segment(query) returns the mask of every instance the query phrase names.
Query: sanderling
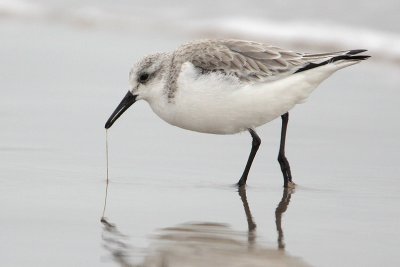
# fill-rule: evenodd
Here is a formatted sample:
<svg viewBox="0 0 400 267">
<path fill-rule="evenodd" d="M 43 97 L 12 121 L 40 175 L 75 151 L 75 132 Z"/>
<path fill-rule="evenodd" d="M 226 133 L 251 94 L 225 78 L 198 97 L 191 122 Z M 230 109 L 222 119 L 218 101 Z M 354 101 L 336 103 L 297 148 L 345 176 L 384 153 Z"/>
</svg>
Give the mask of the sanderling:
<svg viewBox="0 0 400 267">
<path fill-rule="evenodd" d="M 354 64 L 370 57 L 366 55 L 358 55 L 366 50 L 352 50 L 328 53 L 312 54 L 294 52 L 259 42 L 227 39 L 229 40 L 199 40 L 182 45 L 173 52 L 153 54 L 145 57 L 133 66 L 129 76 L 131 88 L 105 124 L 106 129 L 110 128 L 117 119 L 135 102 L 142 99 L 148 102 L 155 113 L 168 123 L 181 128 L 204 133 L 219 134 L 232 134 L 247 130 L 252 135 L 252 148 L 242 175 L 237 184 L 241 186 L 245 185 L 250 168 L 261 141 L 255 130 L 259 126 L 271 121 L 280 116 L 282 120 L 281 138 L 278 159 L 283 175 L 285 187 L 293 185 L 289 163 L 285 155 L 285 141 L 289 115 L 288 111 L 297 104 L 305 101 L 313 90 L 324 80 L 337 70 Z"/>
</svg>

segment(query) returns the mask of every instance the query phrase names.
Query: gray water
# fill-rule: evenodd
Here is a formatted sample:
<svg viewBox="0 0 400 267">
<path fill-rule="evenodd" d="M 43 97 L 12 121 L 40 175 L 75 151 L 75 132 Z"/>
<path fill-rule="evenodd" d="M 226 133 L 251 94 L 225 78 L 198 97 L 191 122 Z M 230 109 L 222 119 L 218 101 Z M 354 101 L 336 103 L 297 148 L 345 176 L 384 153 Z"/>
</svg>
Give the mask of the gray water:
<svg viewBox="0 0 400 267">
<path fill-rule="evenodd" d="M 138 102 L 122 116 L 109 132 L 110 179 L 105 217 L 110 225 L 100 223 L 106 190 L 105 121 L 128 89 L 127 76 L 132 63 L 145 54 L 161 50 L 171 50 L 183 42 L 216 31 L 210 28 L 180 31 L 175 22 L 167 23 L 172 16 L 188 24 L 217 18 L 237 16 L 262 18 L 262 9 L 268 14 L 267 20 L 285 24 L 287 19 L 301 23 L 309 21 L 336 23 L 353 29 L 363 27 L 399 38 L 396 5 L 394 1 L 375 7 L 353 1 L 347 13 L 340 2 L 326 12 L 318 1 L 298 8 L 278 1 L 247 6 L 239 2 L 226 9 L 189 2 L 187 7 L 158 4 L 157 13 L 162 25 L 141 23 L 136 14 L 148 22 L 152 14 L 146 5 L 141 8 L 127 1 L 114 4 L 102 2 L 95 8 L 110 11 L 112 18 L 102 15 L 84 21 L 73 16 L 76 10 L 95 6 L 96 1 L 39 2 L 48 11 L 40 13 L 36 7 L 2 8 L 0 26 L 0 93 L 0 204 L 0 266 L 159 266 L 167 261 L 171 266 L 231 266 L 245 264 L 254 266 L 399 266 L 397 249 L 400 245 L 399 216 L 399 108 L 399 65 L 384 59 L 372 59 L 337 73 L 319 87 L 306 104 L 297 106 L 291 113 L 287 141 L 287 151 L 297 188 L 293 191 L 283 191 L 280 169 L 276 159 L 279 143 L 280 121 L 275 121 L 257 130 L 263 142 L 252 167 L 245 198 L 232 186 L 240 176 L 250 150 L 251 138 L 247 133 L 229 136 L 206 135 L 183 130 L 170 126 L 154 115 L 146 103 Z M 380 48 L 372 47 L 372 56 L 377 50 L 390 51 L 386 56 L 397 55 L 390 42 Z M 319 49 L 318 43 L 302 42 L 308 50 Z M 361 43 L 360 47 L 369 48 L 370 43 Z M 296 47 L 296 39 L 289 46 Z M 360 12 L 353 12 L 356 5 Z M 260 39 L 269 39 L 265 34 Z"/>
</svg>

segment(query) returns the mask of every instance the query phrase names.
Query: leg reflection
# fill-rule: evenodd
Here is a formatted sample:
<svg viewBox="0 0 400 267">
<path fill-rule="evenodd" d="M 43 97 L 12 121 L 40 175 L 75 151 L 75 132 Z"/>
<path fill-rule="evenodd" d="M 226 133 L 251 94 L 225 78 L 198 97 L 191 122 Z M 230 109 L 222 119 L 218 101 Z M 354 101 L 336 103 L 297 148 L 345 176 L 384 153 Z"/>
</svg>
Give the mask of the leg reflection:
<svg viewBox="0 0 400 267">
<path fill-rule="evenodd" d="M 291 198 L 291 194 L 294 192 L 294 188 L 284 188 L 282 198 L 277 207 L 275 211 L 275 217 L 276 227 L 278 234 L 278 248 L 280 249 L 284 249 L 285 247 L 284 239 L 284 235 L 282 227 L 282 217 L 283 213 L 285 213 L 288 207 Z"/>
<path fill-rule="evenodd" d="M 290 202 L 292 193 L 294 193 L 294 188 L 284 188 L 282 197 L 275 211 L 275 219 L 276 227 L 278 234 L 278 249 L 284 249 L 285 247 L 284 239 L 284 235 L 282 227 L 282 216 L 286 211 Z M 246 187 L 243 186 L 239 188 L 238 192 L 242 202 L 246 216 L 248 227 L 248 241 L 250 245 L 254 244 L 256 236 L 255 229 L 256 231 L 256 225 L 253 219 L 250 208 L 248 203 L 246 191 Z"/>
<path fill-rule="evenodd" d="M 253 219 L 249 206 L 247 199 L 246 191 L 246 187 L 244 186 L 240 186 L 238 192 L 240 197 L 242 201 L 248 225 L 248 240 L 249 244 L 254 244 L 255 240 L 255 235 L 256 225 L 253 220 Z"/>
</svg>

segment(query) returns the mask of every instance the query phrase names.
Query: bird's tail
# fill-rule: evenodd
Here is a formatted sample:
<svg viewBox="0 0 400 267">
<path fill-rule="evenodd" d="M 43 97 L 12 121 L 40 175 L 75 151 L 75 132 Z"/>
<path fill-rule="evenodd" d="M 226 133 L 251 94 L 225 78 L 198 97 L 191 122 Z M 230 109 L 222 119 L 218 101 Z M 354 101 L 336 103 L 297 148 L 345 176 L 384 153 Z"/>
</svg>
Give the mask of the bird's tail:
<svg viewBox="0 0 400 267">
<path fill-rule="evenodd" d="M 332 53 L 312 54 L 306 54 L 302 57 L 307 60 L 309 63 L 296 71 L 296 73 L 304 71 L 318 67 L 328 64 L 338 62 L 347 62 L 347 64 L 343 64 L 343 67 L 355 64 L 370 57 L 369 55 L 358 55 L 368 50 L 362 49 L 357 49 L 355 50 L 341 51 Z"/>
<path fill-rule="evenodd" d="M 340 60 L 346 60 L 359 61 L 364 60 L 370 57 L 369 55 L 360 55 L 358 54 L 368 51 L 364 49 L 359 49 L 355 50 L 350 50 L 345 53 L 345 54 L 332 57 L 330 60 L 327 60 L 329 64 Z"/>
</svg>

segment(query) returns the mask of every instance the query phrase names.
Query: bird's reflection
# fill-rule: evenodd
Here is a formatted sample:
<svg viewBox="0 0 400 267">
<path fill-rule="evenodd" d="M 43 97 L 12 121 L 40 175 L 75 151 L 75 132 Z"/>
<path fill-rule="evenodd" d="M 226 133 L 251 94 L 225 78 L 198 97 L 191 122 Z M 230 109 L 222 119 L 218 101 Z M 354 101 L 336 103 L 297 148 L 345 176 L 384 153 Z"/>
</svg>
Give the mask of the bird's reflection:
<svg viewBox="0 0 400 267">
<path fill-rule="evenodd" d="M 239 231 L 235 231 L 225 224 L 213 223 L 186 223 L 162 229 L 158 232 L 151 245 L 144 252 L 139 263 L 134 263 L 132 254 L 138 251 L 129 244 L 127 236 L 121 233 L 116 226 L 103 216 L 101 220 L 103 227 L 102 239 L 104 248 L 111 254 L 113 260 L 120 266 L 190 266 L 196 267 L 201 266 L 309 266 L 298 258 L 290 255 L 281 250 L 285 247 L 283 238 L 282 215 L 286 212 L 293 191 L 289 189 L 284 189 L 282 197 L 275 211 L 275 219 L 278 236 L 278 249 L 270 248 L 256 242 L 256 226 L 247 197 L 246 187 L 242 187 L 238 191 L 247 220 L 248 230 L 246 235 Z"/>
</svg>

